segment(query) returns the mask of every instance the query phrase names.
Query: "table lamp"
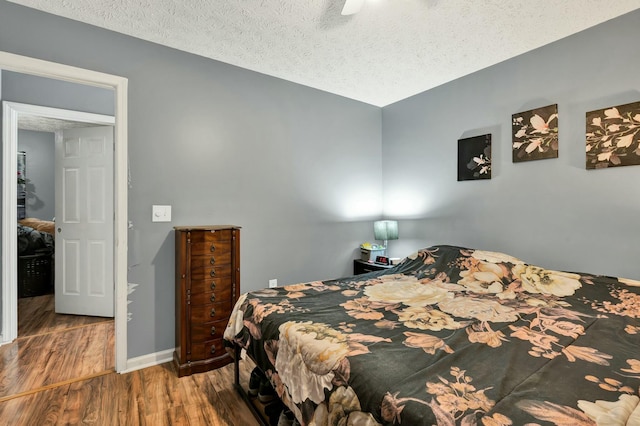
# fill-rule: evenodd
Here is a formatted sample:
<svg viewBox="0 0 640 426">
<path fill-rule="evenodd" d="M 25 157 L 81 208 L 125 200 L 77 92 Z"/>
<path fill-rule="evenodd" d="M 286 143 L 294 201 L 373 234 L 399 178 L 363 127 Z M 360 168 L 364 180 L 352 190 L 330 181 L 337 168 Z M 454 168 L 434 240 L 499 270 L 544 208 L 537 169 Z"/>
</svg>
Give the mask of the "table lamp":
<svg viewBox="0 0 640 426">
<path fill-rule="evenodd" d="M 374 236 L 376 240 L 384 240 L 384 253 L 386 257 L 387 244 L 388 240 L 394 240 L 398 239 L 398 222 L 394 220 L 383 220 L 374 222 Z"/>
</svg>

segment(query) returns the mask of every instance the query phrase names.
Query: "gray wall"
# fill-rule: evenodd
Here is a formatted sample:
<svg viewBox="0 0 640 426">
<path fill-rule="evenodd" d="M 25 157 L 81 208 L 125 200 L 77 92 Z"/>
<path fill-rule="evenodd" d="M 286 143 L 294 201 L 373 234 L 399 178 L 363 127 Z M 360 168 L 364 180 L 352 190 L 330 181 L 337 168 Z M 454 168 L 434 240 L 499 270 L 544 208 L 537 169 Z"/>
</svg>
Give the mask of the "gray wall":
<svg viewBox="0 0 640 426">
<path fill-rule="evenodd" d="M 55 161 L 55 133 L 25 130 L 18 130 L 18 150 L 26 153 L 27 200 L 26 207 L 27 217 L 33 217 L 50 221 L 55 215 L 55 175 L 54 171 Z"/>
<path fill-rule="evenodd" d="M 428 244 L 449 243 L 505 251 L 544 266 L 639 277 L 634 267 L 640 203 L 639 166 L 587 172 L 584 168 L 584 112 L 639 99 L 637 74 L 639 59 L 630 47 L 639 37 L 640 12 L 635 12 L 585 32 L 382 109 L 12 4 L 0 1 L 0 50 L 123 76 L 129 78 L 129 154 L 132 182 L 129 197 L 129 219 L 135 224 L 137 244 L 129 245 L 134 259 L 129 280 L 139 285 L 131 295 L 128 352 L 129 358 L 173 347 L 173 225 L 230 223 L 242 226 L 242 290 L 265 287 L 269 278 L 277 278 L 280 284 L 348 275 L 360 242 L 372 239 L 371 220 L 380 217 L 384 195 L 384 216 L 400 218 L 400 240 L 390 242 L 390 254 L 400 256 Z M 512 165 L 509 122 L 513 113 L 558 102 L 560 117 L 560 158 Z M 456 183 L 457 139 L 487 132 L 493 133 L 493 180 Z M 150 223 L 151 204 L 172 204 L 173 223 Z"/>
<path fill-rule="evenodd" d="M 585 171 L 585 112 L 640 100 L 640 55 L 632 47 L 640 38 L 640 11 L 636 11 L 565 39 L 392 105 L 383 108 L 383 195 L 386 216 L 401 218 L 399 240 L 391 243 L 391 254 L 400 255 L 431 244 L 447 243 L 511 253 L 527 261 L 552 268 L 640 278 L 637 264 L 640 229 L 640 166 Z M 511 114 L 556 103 L 559 111 L 559 158 L 513 164 L 511 158 Z M 457 182 L 457 139 L 485 133 L 492 133 L 493 175 L 491 180 Z"/>
<path fill-rule="evenodd" d="M 118 75 L 129 78 L 129 160 L 132 182 L 129 192 L 129 218 L 135 226 L 137 247 L 129 246 L 136 264 L 130 271 L 130 281 L 139 285 L 129 297 L 128 354 L 130 358 L 174 347 L 174 260 L 173 225 L 232 224 L 241 226 L 242 291 L 265 287 L 272 277 L 281 284 L 349 275 L 359 243 L 371 237 L 371 219 L 378 217 L 381 210 L 381 109 L 368 105 L 242 69 L 0 1 L 0 50 Z M 151 204 L 172 204 L 173 223 L 151 223 Z"/>
<path fill-rule="evenodd" d="M 115 115 L 115 98 L 113 90 L 84 85 L 42 77 L 13 72 L 4 70 L 2 74 L 2 100 L 34 105 L 107 115 Z"/>
</svg>

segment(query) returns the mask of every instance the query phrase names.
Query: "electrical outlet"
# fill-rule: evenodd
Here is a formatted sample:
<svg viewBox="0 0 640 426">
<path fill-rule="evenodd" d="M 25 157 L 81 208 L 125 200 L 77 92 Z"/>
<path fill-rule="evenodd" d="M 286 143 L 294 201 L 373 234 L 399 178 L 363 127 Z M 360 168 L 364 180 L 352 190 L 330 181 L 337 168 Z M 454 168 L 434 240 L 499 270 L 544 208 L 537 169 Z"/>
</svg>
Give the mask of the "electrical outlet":
<svg viewBox="0 0 640 426">
<path fill-rule="evenodd" d="M 270 279 L 269 282 L 269 288 L 277 287 L 278 283 L 277 285 L 277 279 Z"/>
</svg>

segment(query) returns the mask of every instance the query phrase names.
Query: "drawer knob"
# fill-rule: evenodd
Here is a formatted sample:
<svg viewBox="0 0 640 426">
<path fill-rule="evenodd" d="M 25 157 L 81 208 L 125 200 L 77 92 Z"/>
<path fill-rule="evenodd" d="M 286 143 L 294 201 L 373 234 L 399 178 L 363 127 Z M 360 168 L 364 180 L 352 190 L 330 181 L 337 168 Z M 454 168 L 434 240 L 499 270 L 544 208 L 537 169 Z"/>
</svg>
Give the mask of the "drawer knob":
<svg viewBox="0 0 640 426">
<path fill-rule="evenodd" d="M 212 269 L 210 272 L 210 276 L 213 277 L 216 275 L 215 272 L 216 271 Z"/>
<path fill-rule="evenodd" d="M 214 302 L 215 300 L 215 294 L 212 294 L 210 297 L 210 302 Z"/>
<path fill-rule="evenodd" d="M 216 331 L 215 326 L 212 326 L 211 329 L 210 333 L 212 336 L 215 335 Z"/>
<path fill-rule="evenodd" d="M 211 257 L 210 262 L 211 265 L 214 265 L 215 263 L 215 258 L 213 257 Z"/>
<path fill-rule="evenodd" d="M 210 353 L 213 354 L 215 353 L 215 348 L 213 345 L 210 350 Z"/>
<path fill-rule="evenodd" d="M 216 288 L 216 284 L 215 281 L 212 281 L 210 286 L 211 290 L 214 290 Z"/>
<path fill-rule="evenodd" d="M 215 245 L 212 244 L 210 248 L 210 251 L 213 252 L 215 251 Z"/>
<path fill-rule="evenodd" d="M 213 317 L 215 316 L 215 312 L 216 313 L 214 308 L 212 308 L 210 312 L 210 316 Z"/>
</svg>

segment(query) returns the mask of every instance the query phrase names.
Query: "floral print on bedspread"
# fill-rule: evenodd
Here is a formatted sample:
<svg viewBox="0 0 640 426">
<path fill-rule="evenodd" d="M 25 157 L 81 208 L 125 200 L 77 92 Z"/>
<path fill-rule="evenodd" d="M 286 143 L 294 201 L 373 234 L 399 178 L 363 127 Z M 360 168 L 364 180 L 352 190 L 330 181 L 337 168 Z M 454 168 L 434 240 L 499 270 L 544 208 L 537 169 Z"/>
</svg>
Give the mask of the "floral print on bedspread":
<svg viewBox="0 0 640 426">
<path fill-rule="evenodd" d="M 347 424 L 468 425 L 569 424 L 597 424 L 611 417 L 622 422 L 639 415 L 640 359 L 640 283 L 632 280 L 548 270 L 504 254 L 449 246 L 435 246 L 417 252 L 390 270 L 323 282 L 313 282 L 253 292 L 239 299 L 224 337 L 242 346 L 270 377 L 283 401 L 290 407 L 303 425 Z"/>
</svg>

